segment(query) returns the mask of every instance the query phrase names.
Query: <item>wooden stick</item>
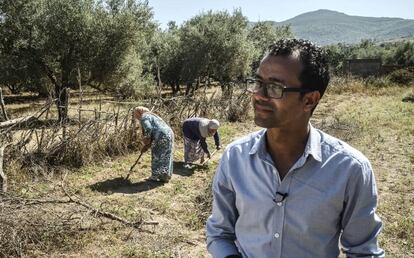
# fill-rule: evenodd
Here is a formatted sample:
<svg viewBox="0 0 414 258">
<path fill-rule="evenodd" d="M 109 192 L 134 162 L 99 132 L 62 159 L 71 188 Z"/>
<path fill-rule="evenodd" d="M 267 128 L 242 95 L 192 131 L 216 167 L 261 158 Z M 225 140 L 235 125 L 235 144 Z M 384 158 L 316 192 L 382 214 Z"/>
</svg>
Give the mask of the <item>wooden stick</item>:
<svg viewBox="0 0 414 258">
<path fill-rule="evenodd" d="M 131 173 L 134 168 L 138 163 L 140 159 L 144 152 L 142 150 L 139 156 L 135 162 L 131 167 L 126 177 L 125 178 L 127 181 Z"/>
<path fill-rule="evenodd" d="M 210 158 L 208 158 L 200 165 L 204 166 L 213 156 L 217 151 L 217 148 L 215 151 L 214 150 L 212 154 L 211 152 Z"/>
</svg>

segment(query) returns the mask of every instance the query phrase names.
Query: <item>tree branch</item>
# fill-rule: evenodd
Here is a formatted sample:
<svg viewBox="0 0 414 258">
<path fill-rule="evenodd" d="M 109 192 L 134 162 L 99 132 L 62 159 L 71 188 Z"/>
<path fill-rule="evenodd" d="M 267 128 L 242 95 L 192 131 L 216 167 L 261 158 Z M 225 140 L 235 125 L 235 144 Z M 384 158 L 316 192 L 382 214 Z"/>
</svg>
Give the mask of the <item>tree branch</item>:
<svg viewBox="0 0 414 258">
<path fill-rule="evenodd" d="M 75 203 L 88 209 L 92 211 L 98 216 L 103 217 L 120 222 L 125 225 L 140 229 L 141 225 L 157 225 L 160 224 L 156 221 L 144 221 L 140 220 L 136 222 L 132 222 L 128 220 L 111 213 L 99 210 L 91 205 L 80 200 L 78 199 L 80 198 L 75 195 L 73 195 L 69 194 L 62 183 L 61 187 L 66 196 L 69 198 L 70 202 Z"/>
</svg>

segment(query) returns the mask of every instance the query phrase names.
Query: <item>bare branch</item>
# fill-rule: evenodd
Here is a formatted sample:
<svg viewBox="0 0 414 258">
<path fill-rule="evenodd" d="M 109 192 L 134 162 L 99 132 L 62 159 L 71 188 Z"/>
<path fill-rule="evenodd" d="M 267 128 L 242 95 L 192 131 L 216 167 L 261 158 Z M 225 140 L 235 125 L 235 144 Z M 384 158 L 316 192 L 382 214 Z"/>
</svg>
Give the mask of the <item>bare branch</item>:
<svg viewBox="0 0 414 258">
<path fill-rule="evenodd" d="M 80 200 L 78 199 L 80 198 L 75 195 L 73 195 L 69 194 L 62 183 L 61 187 L 66 196 L 68 197 L 71 202 L 75 203 L 84 207 L 94 212 L 95 216 L 102 217 L 103 217 L 120 222 L 125 225 L 140 229 L 141 225 L 157 225 L 160 224 L 156 221 L 144 221 L 140 220 L 135 222 L 128 221 L 127 219 L 123 218 L 111 213 L 104 211 L 98 209 L 87 203 Z"/>
</svg>

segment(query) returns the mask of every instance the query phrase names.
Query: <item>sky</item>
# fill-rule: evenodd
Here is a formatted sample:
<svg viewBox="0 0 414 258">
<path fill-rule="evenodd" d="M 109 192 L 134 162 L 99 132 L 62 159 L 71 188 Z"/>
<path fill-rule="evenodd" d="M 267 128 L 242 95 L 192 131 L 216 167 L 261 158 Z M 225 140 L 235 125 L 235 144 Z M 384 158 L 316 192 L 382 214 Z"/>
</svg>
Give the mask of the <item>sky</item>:
<svg viewBox="0 0 414 258">
<path fill-rule="evenodd" d="M 409 19 L 414 19 L 414 0 L 289 0 L 207 0 L 202 1 L 198 0 L 149 0 L 149 4 L 153 9 L 154 17 L 160 24 L 162 28 L 166 28 L 166 24 L 171 20 L 176 21 L 178 25 L 198 14 L 204 11 L 213 10 L 218 11 L 227 10 L 231 13 L 236 8 L 241 8 L 243 14 L 248 17 L 249 21 L 264 21 L 269 20 L 279 22 L 292 18 L 300 14 L 321 9 L 327 9 L 344 13 L 350 15 L 377 17 L 395 17 Z"/>
</svg>

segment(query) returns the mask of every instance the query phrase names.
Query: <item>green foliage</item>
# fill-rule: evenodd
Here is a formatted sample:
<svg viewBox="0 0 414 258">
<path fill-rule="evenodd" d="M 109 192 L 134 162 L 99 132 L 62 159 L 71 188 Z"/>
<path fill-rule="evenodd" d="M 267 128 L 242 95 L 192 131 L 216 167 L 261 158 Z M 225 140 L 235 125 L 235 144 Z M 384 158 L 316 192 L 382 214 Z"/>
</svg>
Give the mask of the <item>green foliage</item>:
<svg viewBox="0 0 414 258">
<path fill-rule="evenodd" d="M 277 27 L 270 22 L 256 22 L 249 32 L 249 39 L 253 42 L 255 49 L 254 57 L 254 61 L 252 65 L 252 71 L 255 72 L 258 67 L 260 60 L 263 56 L 269 46 L 274 42 L 280 39 L 293 37 L 293 34 L 291 30 L 289 25 Z"/>
<path fill-rule="evenodd" d="M 377 44 L 369 40 L 364 40 L 360 43 L 355 45 L 350 45 L 340 44 L 325 46 L 325 48 L 328 54 L 328 60 L 334 74 L 343 74 L 344 62 L 346 59 L 361 58 L 380 58 L 384 64 L 407 66 L 414 66 L 414 42 L 409 40 L 397 42 L 392 42 Z"/>
<path fill-rule="evenodd" d="M 151 21 L 152 15 L 147 4 L 133 1 L 109 1 L 109 10 L 101 7 L 97 13 L 96 24 L 96 29 L 99 36 L 95 38 L 94 45 L 99 47 L 95 47 L 95 56 L 91 61 L 89 68 L 91 75 L 89 82 L 95 87 L 99 89 L 111 92 L 124 98 L 129 97 L 137 97 L 145 94 L 147 84 L 152 82 L 146 74 L 145 68 L 149 60 L 150 42 L 155 30 L 155 24 Z"/>
<path fill-rule="evenodd" d="M 157 78 L 160 77 L 159 80 L 160 82 L 171 86 L 174 94 L 176 92 L 179 85 L 181 81 L 181 72 L 183 64 L 181 58 L 182 53 L 181 50 L 181 42 L 178 34 L 178 30 L 174 23 L 170 23 L 170 27 L 168 31 L 163 32 L 159 31 L 154 36 L 152 44 L 153 61 L 155 65 L 153 72 Z"/>
<path fill-rule="evenodd" d="M 400 69 L 395 71 L 394 71 L 388 75 L 389 80 L 395 83 L 403 85 L 406 85 L 413 81 L 414 81 L 414 77 L 413 72 L 411 72 L 405 69 Z"/>
<path fill-rule="evenodd" d="M 122 99 L 132 98 L 135 99 L 153 95 L 154 93 L 153 81 L 151 77 L 142 74 L 143 68 L 142 60 L 139 57 L 137 53 L 134 49 L 130 48 L 128 52 L 124 55 L 115 69 L 110 76 L 107 76 L 106 82 L 105 86 L 110 88 L 108 90 L 113 92 Z"/>
<path fill-rule="evenodd" d="M 210 11 L 197 15 L 179 27 L 174 22 L 170 22 L 166 31 L 160 31 L 152 20 L 152 12 L 147 2 L 128 0 L 108 0 L 104 1 L 84 0 L 5 0 L 0 3 L 0 12 L 2 19 L 0 23 L 0 32 L 3 37 L 0 41 L 0 84 L 5 85 L 13 92 L 17 93 L 22 90 L 34 91 L 48 96 L 53 88 L 59 106 L 66 106 L 65 88 L 88 85 L 99 90 L 111 93 L 122 98 L 139 98 L 154 94 L 155 90 L 151 85 L 156 81 L 159 86 L 166 84 L 171 86 L 174 94 L 178 89 L 180 84 L 190 84 L 196 81 L 219 81 L 221 85 L 230 87 L 230 82 L 246 78 L 254 70 L 264 51 L 270 43 L 282 37 L 293 36 L 288 26 L 276 28 L 267 23 L 259 23 L 249 30 L 247 18 L 238 9 L 231 13 Z M 59 118 L 65 117 L 66 113 L 59 108 Z"/>
<path fill-rule="evenodd" d="M 268 45 L 279 38 L 293 36 L 288 26 L 275 28 L 266 23 L 260 23 L 252 29 L 248 29 L 248 21 L 242 14 L 240 10 L 236 10 L 231 14 L 225 11 L 219 12 L 207 11 L 192 18 L 179 27 L 174 22 L 170 22 L 166 31 L 157 31 L 151 41 L 148 68 L 159 83 L 170 85 L 175 94 L 180 84 L 190 84 L 213 80 L 230 89 L 231 82 L 245 78 L 254 70 Z"/>
<path fill-rule="evenodd" d="M 0 30 L 2 37 L 0 44 L 0 62 L 1 68 L 0 84 L 4 84 L 13 90 L 17 91 L 21 89 L 43 92 L 45 79 L 49 80 L 55 90 L 55 96 L 59 97 L 57 104 L 61 106 L 66 106 L 64 93 L 66 88 L 76 86 L 81 79 L 82 85 L 90 85 L 96 88 L 122 95 L 137 96 L 149 82 L 147 77 L 143 76 L 145 59 L 148 54 L 148 42 L 154 33 L 155 25 L 152 21 L 152 14 L 147 2 L 114 0 L 105 1 L 83 0 L 7 0 L 0 2 L 0 14 L 2 18 L 0 25 Z M 59 110 L 59 118 L 65 117 L 67 111 Z"/>
<path fill-rule="evenodd" d="M 407 41 L 397 45 L 394 51 L 393 51 L 391 59 L 393 63 L 406 66 L 414 66 L 414 41 Z"/>
<path fill-rule="evenodd" d="M 223 83 L 227 83 L 237 78 L 246 76 L 249 71 L 249 66 L 252 61 L 254 49 L 252 44 L 248 39 L 247 20 L 239 10 L 235 10 L 231 16 L 228 12 L 218 12 L 214 13 L 211 11 L 195 16 L 184 24 L 180 32 L 180 39 L 182 43 L 182 52 L 183 68 L 181 73 L 183 81 L 193 81 L 197 78 L 204 77 L 212 78 Z"/>
<path fill-rule="evenodd" d="M 29 48 L 31 35 L 37 32 L 33 28 L 33 23 L 37 17 L 36 10 L 40 7 L 40 3 L 28 0 L 5 0 L 0 2 L 0 35 L 2 35 L 0 39 L 0 83 L 8 87 L 12 93 L 18 94 L 23 88 L 32 88 L 40 84 L 40 70 L 35 61 L 30 56 Z"/>
</svg>

